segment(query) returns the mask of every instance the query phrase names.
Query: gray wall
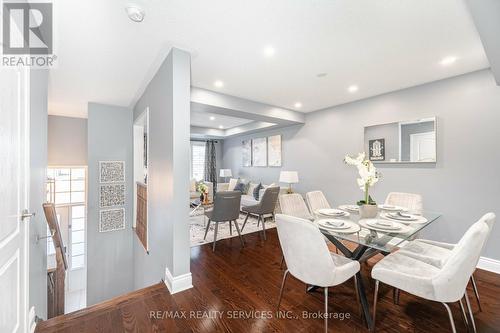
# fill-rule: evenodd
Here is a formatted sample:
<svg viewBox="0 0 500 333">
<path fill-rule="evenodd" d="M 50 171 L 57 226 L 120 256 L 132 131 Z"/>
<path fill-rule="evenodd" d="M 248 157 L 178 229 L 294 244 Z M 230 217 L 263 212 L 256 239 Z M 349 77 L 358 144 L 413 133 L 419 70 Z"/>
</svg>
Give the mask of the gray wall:
<svg viewBox="0 0 500 333">
<path fill-rule="evenodd" d="M 368 125 L 437 116 L 438 125 L 437 142 L 437 162 L 435 166 L 392 165 L 379 167 L 384 177 L 374 188 L 372 193 L 375 200 L 382 202 L 390 191 L 402 191 L 423 194 L 425 209 L 442 213 L 443 217 L 424 231 L 424 236 L 443 241 L 456 242 L 470 225 L 485 213 L 491 210 L 500 216 L 500 178 L 497 174 L 500 163 L 500 154 L 498 149 L 500 116 L 500 87 L 497 86 L 489 69 L 469 74 L 363 100 L 308 114 L 304 126 L 268 132 L 263 134 L 284 133 L 282 170 L 295 170 L 299 172 L 300 182 L 296 187 L 299 192 L 319 189 L 324 191 L 331 204 L 353 203 L 360 199 L 362 194 L 356 185 L 356 169 L 343 164 L 343 158 L 346 153 L 354 154 L 363 150 L 363 127 Z M 223 165 L 238 174 L 267 182 L 278 180 L 280 168 L 241 168 L 241 137 L 225 139 L 223 146 Z M 494 241 L 500 238 L 500 228 L 495 227 L 484 253 L 486 257 L 500 259 L 500 245 Z"/>
<path fill-rule="evenodd" d="M 190 256 L 188 210 L 186 200 L 189 196 L 189 165 L 190 105 L 190 54 L 173 48 L 133 109 L 136 118 L 149 107 L 149 139 L 148 188 L 148 229 L 149 255 L 144 249 L 137 237 L 134 237 L 134 271 L 135 289 L 156 283 L 165 278 L 165 269 L 168 268 L 173 277 L 189 273 Z"/>
<path fill-rule="evenodd" d="M 133 245 L 132 240 L 133 232 L 132 227 L 133 205 L 132 199 L 133 195 L 133 126 L 133 114 L 131 109 L 93 103 L 89 103 L 88 108 L 88 192 L 87 245 L 87 302 L 88 306 L 133 290 Z M 125 206 L 126 228 L 122 230 L 102 233 L 98 232 L 99 214 L 99 181 L 98 162 L 108 160 L 125 160 L 126 180 L 126 202 Z"/>
<path fill-rule="evenodd" d="M 37 244 L 36 240 L 37 236 L 45 236 L 47 232 L 47 226 L 43 211 L 42 204 L 46 201 L 45 188 L 47 161 L 47 120 L 48 114 L 47 110 L 48 84 L 48 70 L 31 70 L 30 75 L 30 199 L 30 211 L 36 214 L 30 221 L 29 236 L 29 305 L 35 307 L 36 315 L 41 318 L 47 319 L 47 243 L 46 239 L 40 240 Z"/>
<path fill-rule="evenodd" d="M 87 165 L 87 119 L 58 116 L 48 116 L 48 164 L 54 166 L 83 166 Z"/>
</svg>

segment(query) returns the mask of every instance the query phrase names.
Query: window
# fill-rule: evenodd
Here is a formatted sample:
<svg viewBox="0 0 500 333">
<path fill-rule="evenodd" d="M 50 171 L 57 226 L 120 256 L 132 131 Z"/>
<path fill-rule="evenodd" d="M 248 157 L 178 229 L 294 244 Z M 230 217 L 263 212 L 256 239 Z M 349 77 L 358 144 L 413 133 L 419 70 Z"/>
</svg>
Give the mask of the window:
<svg viewBox="0 0 500 333">
<path fill-rule="evenodd" d="M 76 269 L 85 267 L 86 215 L 86 168 L 76 167 L 74 168 L 48 168 L 47 173 L 48 178 L 47 185 L 47 201 L 55 203 L 56 206 L 57 216 L 62 235 L 67 235 L 67 239 L 62 239 L 68 244 L 67 251 L 69 259 L 69 269 Z M 50 237 L 47 243 L 48 248 L 47 250 L 49 256 L 54 254 L 54 246 Z M 47 235 L 50 236 L 50 230 Z"/>
<path fill-rule="evenodd" d="M 191 142 L 191 177 L 199 181 L 204 179 L 205 159 L 205 142 Z"/>
<path fill-rule="evenodd" d="M 71 269 L 75 269 L 84 267 L 85 241 L 85 205 L 79 205 L 77 206 L 72 206 L 71 209 L 71 265 Z"/>
</svg>

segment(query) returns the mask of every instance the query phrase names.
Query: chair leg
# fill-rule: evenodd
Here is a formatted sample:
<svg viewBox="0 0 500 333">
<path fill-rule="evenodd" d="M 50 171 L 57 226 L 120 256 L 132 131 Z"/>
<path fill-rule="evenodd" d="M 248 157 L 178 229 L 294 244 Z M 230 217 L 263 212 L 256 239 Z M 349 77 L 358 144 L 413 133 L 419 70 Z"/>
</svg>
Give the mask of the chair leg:
<svg viewBox="0 0 500 333">
<path fill-rule="evenodd" d="M 259 227 L 260 221 L 260 215 L 259 215 L 257 223 L 257 227 Z"/>
<path fill-rule="evenodd" d="M 328 333 L 328 287 L 325 287 L 324 289 L 325 307 L 325 333 Z"/>
<path fill-rule="evenodd" d="M 205 241 L 209 228 L 210 224 L 210 221 L 211 223 L 210 219 L 209 219 L 207 224 L 205 233 L 204 238 Z"/>
<path fill-rule="evenodd" d="M 473 331 L 475 333 L 477 332 L 476 328 L 473 314 L 469 299 L 468 294 L 466 289 L 465 293 L 465 297 L 466 303 L 470 317 L 469 319 L 470 319 L 472 325 Z"/>
<path fill-rule="evenodd" d="M 472 274 L 470 279 L 472 284 L 474 293 L 478 304 L 479 310 L 481 312 L 482 312 L 482 308 L 481 306 L 480 299 L 476 283 L 474 276 L 474 274 Z"/>
<path fill-rule="evenodd" d="M 459 301 L 460 308 L 462 313 L 462 317 L 464 322 L 467 329 L 468 331 L 469 325 L 467 317 L 464 306 L 461 298 Z"/>
<path fill-rule="evenodd" d="M 265 241 L 266 239 L 266 233 L 265 224 L 264 217 L 260 218 L 262 219 L 262 225 L 263 237 Z"/>
<path fill-rule="evenodd" d="M 377 308 L 378 294 L 379 286 L 379 282 L 380 281 L 376 280 L 375 287 L 374 295 L 373 310 L 373 324 L 372 322 L 373 331 L 375 331 L 376 315 Z"/>
<path fill-rule="evenodd" d="M 452 330 L 453 333 L 456 333 L 456 330 L 454 321 L 452 313 L 450 308 L 449 305 L 443 302 L 442 303 L 445 307 L 448 313 Z"/>
<path fill-rule="evenodd" d="M 398 288 L 393 288 L 393 302 L 395 305 L 399 305 L 399 301 L 400 291 Z"/>
<path fill-rule="evenodd" d="M 284 273 L 280 290 L 279 299 L 278 297 L 277 312 L 279 309 L 283 293 L 285 283 L 287 276 L 289 272 L 287 269 Z"/>
<path fill-rule="evenodd" d="M 230 230 L 230 234 L 232 237 L 232 221 L 229 221 Z"/>
<path fill-rule="evenodd" d="M 236 220 L 232 221 L 234 222 L 235 226 L 236 229 L 241 242 L 243 248 L 245 246 L 243 238 L 239 229 L 239 228 L 238 224 Z M 231 220 L 230 223 L 231 225 Z"/>
<path fill-rule="evenodd" d="M 218 224 L 220 222 L 215 222 L 214 238 L 213 245 L 213 252 L 215 252 L 216 240 L 217 240 Z"/>
<path fill-rule="evenodd" d="M 355 274 L 354 276 L 355 292 L 357 301 L 360 314 L 360 317 L 363 318 L 363 313 L 361 303 L 359 298 L 358 287 L 358 282 L 357 277 Z"/>
<path fill-rule="evenodd" d="M 246 224 L 248 220 L 250 214 L 248 211 L 247 214 L 241 229 L 241 231 L 243 231 Z"/>
</svg>

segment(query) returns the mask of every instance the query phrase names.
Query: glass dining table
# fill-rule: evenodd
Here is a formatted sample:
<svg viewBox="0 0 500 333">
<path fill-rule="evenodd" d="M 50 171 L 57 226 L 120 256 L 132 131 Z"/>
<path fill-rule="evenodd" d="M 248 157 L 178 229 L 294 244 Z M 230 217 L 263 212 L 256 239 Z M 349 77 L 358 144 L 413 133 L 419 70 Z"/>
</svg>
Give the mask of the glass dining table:
<svg viewBox="0 0 500 333">
<path fill-rule="evenodd" d="M 438 213 L 425 211 L 418 214 L 397 213 L 398 211 L 380 209 L 375 219 L 361 219 L 353 205 L 345 205 L 339 207 L 349 207 L 337 211 L 333 216 L 328 216 L 315 212 L 315 223 L 324 236 L 336 246 L 338 250 L 347 257 L 362 263 L 379 253 L 386 255 L 404 245 L 405 242 L 415 238 L 419 232 L 439 219 L 441 215 Z M 360 270 L 357 274 L 357 290 L 363 313 L 368 329 L 372 329 L 373 324 L 363 278 Z M 314 291 L 318 287 L 310 286 L 307 291 Z M 346 246 L 349 242 L 350 247 Z"/>
</svg>

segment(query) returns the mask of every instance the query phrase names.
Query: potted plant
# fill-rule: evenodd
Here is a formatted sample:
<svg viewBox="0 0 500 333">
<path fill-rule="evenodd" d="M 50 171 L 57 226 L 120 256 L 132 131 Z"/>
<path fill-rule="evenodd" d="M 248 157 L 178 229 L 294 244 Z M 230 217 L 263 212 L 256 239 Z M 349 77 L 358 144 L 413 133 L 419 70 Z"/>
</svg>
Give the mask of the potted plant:
<svg viewBox="0 0 500 333">
<path fill-rule="evenodd" d="M 378 210 L 376 203 L 369 194 L 369 189 L 379 181 L 380 175 L 371 161 L 366 158 L 366 153 L 358 153 L 357 157 L 353 157 L 346 155 L 344 159 L 344 162 L 349 165 L 356 166 L 360 177 L 357 180 L 357 184 L 364 193 L 364 199 L 357 202 L 360 207 L 359 211 L 361 218 L 374 218 L 377 216 Z"/>
<path fill-rule="evenodd" d="M 197 186 L 197 191 L 200 192 L 200 199 L 203 204 L 208 202 L 208 187 L 204 182 L 200 182 Z"/>
</svg>

